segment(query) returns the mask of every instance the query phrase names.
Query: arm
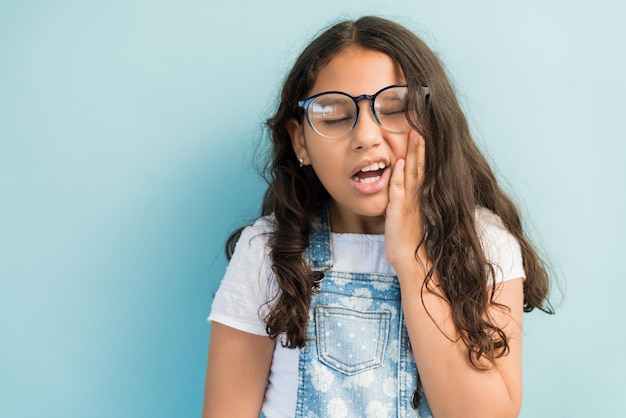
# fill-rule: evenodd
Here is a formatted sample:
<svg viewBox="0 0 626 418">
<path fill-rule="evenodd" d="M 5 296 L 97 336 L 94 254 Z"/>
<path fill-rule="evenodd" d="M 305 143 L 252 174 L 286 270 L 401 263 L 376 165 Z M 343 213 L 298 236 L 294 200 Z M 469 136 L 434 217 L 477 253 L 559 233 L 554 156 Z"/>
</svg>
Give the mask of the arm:
<svg viewBox="0 0 626 418">
<path fill-rule="evenodd" d="M 458 332 L 451 318 L 450 308 L 445 300 L 425 289 L 423 293 L 423 303 L 420 296 L 425 276 L 425 268 L 429 262 L 424 246 L 420 247 L 418 257 L 421 263 L 415 259 L 416 238 L 423 233 L 422 222 L 418 203 L 415 199 L 424 168 L 424 139 L 412 131 L 409 135 L 406 159 L 397 161 L 391 179 L 385 227 L 387 257 L 397 273 L 400 284 L 403 308 L 412 349 L 429 404 L 435 417 L 481 417 L 517 417 L 521 404 L 522 383 L 521 350 L 521 329 L 523 310 L 523 280 L 518 279 L 498 284 L 495 301 L 509 308 L 508 312 L 492 308 L 488 312 L 498 326 L 504 330 L 509 340 L 510 353 L 496 360 L 496 364 L 485 371 L 478 370 L 471 365 L 467 357 L 467 346 L 457 338 Z"/>
<path fill-rule="evenodd" d="M 404 312 L 411 345 L 419 370 L 421 380 L 430 405 L 435 417 L 517 417 L 521 406 L 522 392 L 522 367 L 521 363 L 523 299 L 523 279 L 517 279 L 501 283 L 498 287 L 496 301 L 510 308 L 510 314 L 494 308 L 489 310 L 497 325 L 504 330 L 509 340 L 510 353 L 497 359 L 495 368 L 485 362 L 483 364 L 491 367 L 487 370 L 478 370 L 471 365 L 467 357 L 467 348 L 463 342 L 456 339 L 458 333 L 450 317 L 450 309 L 447 303 L 436 295 L 424 291 L 424 304 L 419 296 L 421 283 L 418 274 L 405 275 L 401 288 Z M 447 338 L 440 330 L 447 332 Z"/>
<path fill-rule="evenodd" d="M 219 418 L 223 417 L 242 418 L 258 418 L 260 414 L 274 349 L 274 341 L 267 337 L 243 332 L 217 322 L 212 322 L 204 397 L 203 418 Z"/>
</svg>

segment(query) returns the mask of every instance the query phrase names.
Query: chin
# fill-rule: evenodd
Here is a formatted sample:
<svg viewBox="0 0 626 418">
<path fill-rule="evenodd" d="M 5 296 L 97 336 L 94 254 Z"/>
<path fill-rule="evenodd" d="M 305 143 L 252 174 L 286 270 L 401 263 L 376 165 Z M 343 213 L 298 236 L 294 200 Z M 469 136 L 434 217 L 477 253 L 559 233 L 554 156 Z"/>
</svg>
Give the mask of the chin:
<svg viewBox="0 0 626 418">
<path fill-rule="evenodd" d="M 383 204 L 374 204 L 363 207 L 360 211 L 360 215 L 364 216 L 373 217 L 377 217 L 384 216 L 386 212 L 387 204 L 387 203 Z"/>
<path fill-rule="evenodd" d="M 388 202 L 388 198 L 382 199 L 369 199 L 358 202 L 353 201 L 351 202 L 340 202 L 334 201 L 339 205 L 340 211 L 346 214 L 351 213 L 357 216 L 372 218 L 375 218 L 384 216 L 386 212 Z"/>
</svg>

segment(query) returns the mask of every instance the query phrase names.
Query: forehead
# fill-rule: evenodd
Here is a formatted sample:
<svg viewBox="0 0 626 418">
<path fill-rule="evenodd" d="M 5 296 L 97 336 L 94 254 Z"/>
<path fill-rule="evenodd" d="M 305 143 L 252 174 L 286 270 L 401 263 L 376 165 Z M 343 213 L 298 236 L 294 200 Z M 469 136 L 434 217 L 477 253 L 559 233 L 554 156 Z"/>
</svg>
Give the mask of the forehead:
<svg viewBox="0 0 626 418">
<path fill-rule="evenodd" d="M 311 95 L 327 91 L 342 91 L 354 96 L 362 94 L 372 94 L 383 88 L 393 84 L 404 84 L 406 81 L 398 63 L 385 53 L 356 46 L 350 46 L 337 54 L 318 70 L 315 82 L 310 92 Z"/>
</svg>

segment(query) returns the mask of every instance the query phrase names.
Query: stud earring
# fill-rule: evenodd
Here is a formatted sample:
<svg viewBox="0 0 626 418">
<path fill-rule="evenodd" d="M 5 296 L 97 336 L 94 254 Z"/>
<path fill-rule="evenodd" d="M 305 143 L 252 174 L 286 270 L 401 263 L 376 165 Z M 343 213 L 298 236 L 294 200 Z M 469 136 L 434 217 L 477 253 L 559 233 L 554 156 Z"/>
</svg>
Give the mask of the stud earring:
<svg viewBox="0 0 626 418">
<path fill-rule="evenodd" d="M 302 158 L 300 158 L 298 159 L 300 168 L 304 167 L 303 166 L 303 162 L 304 162 Z"/>
</svg>

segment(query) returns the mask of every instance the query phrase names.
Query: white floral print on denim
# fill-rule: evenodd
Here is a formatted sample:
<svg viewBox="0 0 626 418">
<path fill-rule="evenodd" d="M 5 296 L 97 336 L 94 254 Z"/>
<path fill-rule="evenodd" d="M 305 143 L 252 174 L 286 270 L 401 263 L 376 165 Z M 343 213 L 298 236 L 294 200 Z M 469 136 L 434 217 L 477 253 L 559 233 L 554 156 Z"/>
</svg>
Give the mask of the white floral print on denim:
<svg viewBox="0 0 626 418">
<path fill-rule="evenodd" d="M 373 370 L 369 370 L 355 375 L 349 376 L 344 380 L 342 387 L 347 388 L 354 389 L 360 387 L 370 387 L 375 381 L 375 374 Z"/>
<path fill-rule="evenodd" d="M 398 314 L 398 309 L 397 311 L 396 307 L 391 304 L 385 303 L 381 303 L 380 305 L 380 309 L 385 310 L 390 312 L 392 316 L 394 316 Z"/>
<path fill-rule="evenodd" d="M 388 281 L 386 282 L 381 282 L 377 281 L 372 284 L 375 290 L 387 290 L 391 288 L 392 283 Z"/>
<path fill-rule="evenodd" d="M 328 416 L 336 418 L 344 418 L 348 417 L 348 408 L 345 403 L 341 398 L 334 398 L 329 401 L 327 407 Z"/>
<path fill-rule="evenodd" d="M 326 392 L 330 389 L 332 385 L 334 380 L 334 376 L 331 370 L 319 363 L 313 363 L 309 369 L 309 372 L 312 376 L 312 383 L 315 389 L 321 392 Z"/>
<path fill-rule="evenodd" d="M 387 354 L 391 360 L 395 363 L 399 362 L 398 361 L 398 340 L 396 339 L 391 339 L 388 345 L 387 352 Z"/>
<path fill-rule="evenodd" d="M 370 307 L 371 303 L 372 293 L 369 289 L 365 288 L 357 288 L 353 293 L 351 297 L 341 297 L 340 301 L 345 307 L 356 310 L 360 310 L 365 311 Z"/>
<path fill-rule="evenodd" d="M 372 401 L 367 405 L 366 410 L 366 418 L 391 418 L 390 413 L 391 415 L 391 407 L 388 402 L 384 404 L 378 401 Z"/>
<path fill-rule="evenodd" d="M 385 395 L 390 397 L 394 397 L 397 390 L 397 379 L 390 377 L 391 378 L 386 378 L 383 382 L 382 387 L 382 391 Z"/>
</svg>

